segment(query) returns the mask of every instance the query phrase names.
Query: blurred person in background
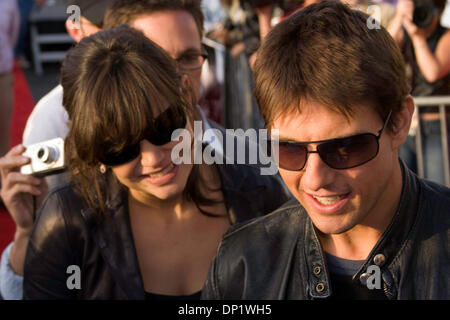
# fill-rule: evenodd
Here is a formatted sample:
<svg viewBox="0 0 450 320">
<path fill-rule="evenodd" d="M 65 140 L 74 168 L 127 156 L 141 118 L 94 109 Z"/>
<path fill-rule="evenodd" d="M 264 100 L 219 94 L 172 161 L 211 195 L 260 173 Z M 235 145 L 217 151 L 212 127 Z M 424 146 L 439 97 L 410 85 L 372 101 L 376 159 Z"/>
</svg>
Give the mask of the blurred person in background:
<svg viewBox="0 0 450 320">
<path fill-rule="evenodd" d="M 276 24 L 284 20 L 296 12 L 312 4 L 319 2 L 321 0 L 253 0 L 249 1 L 252 5 L 252 7 L 256 14 L 258 19 L 260 41 L 262 41 L 272 28 Z M 250 57 L 249 62 L 252 69 L 253 67 L 257 56 L 257 52 L 254 52 Z M 281 15 L 277 16 L 277 9 L 281 9 Z"/>
<path fill-rule="evenodd" d="M 276 23 L 282 21 L 294 13 L 312 4 L 321 1 L 319 0 L 264 0 L 253 0 L 253 7 L 254 7 L 258 17 L 260 28 L 260 36 L 262 40 L 273 27 L 274 9 L 278 6 L 282 10 L 282 14 L 279 19 Z"/>
<path fill-rule="evenodd" d="M 18 38 L 16 45 L 14 50 L 16 59 L 18 58 L 19 64 L 22 68 L 26 69 L 30 67 L 30 60 L 31 56 L 30 41 L 29 18 L 34 6 L 41 6 L 45 5 L 47 0 L 17 0 L 18 5 L 20 14 L 20 26 Z"/>
<path fill-rule="evenodd" d="M 226 18 L 222 25 L 215 30 L 209 33 L 208 36 L 226 45 L 230 50 L 230 54 L 236 59 L 241 53 L 245 53 L 247 57 L 250 57 L 257 49 L 259 45 L 259 30 L 258 19 L 254 10 L 250 2 L 241 0 L 221 0 L 222 5 L 226 13 Z"/>
<path fill-rule="evenodd" d="M 413 96 L 441 96 L 450 94 L 450 31 L 441 25 L 440 20 L 446 4 L 446 0 L 399 0 L 397 6 L 397 12 L 388 30 L 402 50 L 407 64 L 407 72 L 410 78 Z M 419 109 L 419 114 L 415 116 L 420 118 L 425 178 L 444 184 L 444 166 L 442 153 L 440 119 L 438 107 L 423 107 Z M 400 155 L 412 169 L 416 169 L 415 128 L 413 127 L 405 144 L 400 150 Z"/>
<path fill-rule="evenodd" d="M 204 25 L 204 29 L 206 34 L 215 30 L 220 27 L 226 18 L 226 14 L 220 0 L 201 0 L 202 10 L 205 18 Z"/>
<path fill-rule="evenodd" d="M 9 147 L 10 139 L 10 125 L 13 107 L 13 85 L 14 81 L 12 72 L 14 64 L 14 54 L 13 50 L 18 36 L 20 19 L 16 0 L 2 0 L 0 3 L 0 156 L 6 153 Z"/>
<path fill-rule="evenodd" d="M 263 39 L 272 28 L 274 24 L 284 20 L 294 13 L 312 4 L 320 2 L 320 0 L 252 0 L 253 7 L 258 17 L 260 32 L 260 38 Z M 380 22 L 382 26 L 387 27 L 395 14 L 395 7 L 385 2 L 380 2 L 364 0 L 342 0 L 342 2 L 347 4 L 354 9 L 358 9 L 366 13 L 371 14 L 367 12 L 367 8 L 372 5 L 377 5 L 380 10 Z M 283 13 L 279 18 L 274 21 L 274 9 L 278 7 L 281 9 Z"/>
<path fill-rule="evenodd" d="M 273 17 L 274 8 L 278 7 L 282 9 L 283 13 L 279 19 L 275 21 L 275 24 L 285 19 L 294 13 L 312 4 L 320 2 L 320 0 L 252 0 L 254 9 L 257 14 L 260 28 L 260 38 L 263 39 L 274 25 Z M 342 2 L 347 4 L 354 9 L 358 9 L 366 13 L 370 14 L 366 9 L 371 5 L 377 5 L 380 10 L 380 22 L 382 26 L 386 27 L 389 25 L 395 14 L 395 7 L 394 7 L 388 3 L 376 1 L 360 0 L 342 0 Z"/>
<path fill-rule="evenodd" d="M 207 118 L 219 124 L 223 124 L 225 120 L 223 116 L 224 114 L 224 106 L 223 89 L 224 83 L 222 71 L 218 71 L 222 66 L 222 62 L 225 56 L 224 52 L 217 51 L 214 47 L 204 44 L 203 49 L 208 57 L 205 61 L 202 67 L 201 78 L 201 85 L 199 97 L 199 103 Z M 213 40 L 208 34 L 220 28 L 226 18 L 226 14 L 221 4 L 220 0 L 201 0 L 201 7 L 204 17 L 204 30 L 203 32 L 205 37 Z"/>
<path fill-rule="evenodd" d="M 392 21 L 395 16 L 396 12 L 395 6 L 387 2 L 368 0 L 340 0 L 344 3 L 348 4 L 351 8 L 360 10 L 369 15 L 375 18 L 384 28 L 388 28 Z"/>
</svg>

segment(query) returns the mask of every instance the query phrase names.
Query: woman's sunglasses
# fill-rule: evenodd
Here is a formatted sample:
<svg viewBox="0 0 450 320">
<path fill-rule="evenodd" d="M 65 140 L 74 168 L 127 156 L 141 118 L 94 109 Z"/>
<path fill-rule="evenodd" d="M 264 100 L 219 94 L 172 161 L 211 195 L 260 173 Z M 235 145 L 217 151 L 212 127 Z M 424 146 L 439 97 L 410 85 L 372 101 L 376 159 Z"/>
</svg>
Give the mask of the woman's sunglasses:
<svg viewBox="0 0 450 320">
<path fill-rule="evenodd" d="M 306 163 L 309 153 L 318 153 L 323 162 L 333 169 L 347 169 L 356 167 L 364 164 L 373 159 L 377 156 L 379 149 L 379 140 L 381 135 L 388 123 L 392 112 L 391 110 L 388 115 L 386 120 L 382 128 L 377 135 L 370 133 L 357 134 L 349 137 L 326 140 L 306 142 L 278 142 L 278 164 L 280 168 L 292 171 L 299 171 L 303 169 Z M 317 147 L 315 151 L 311 151 L 307 149 L 307 144 L 318 143 Z"/>
<path fill-rule="evenodd" d="M 176 129 L 185 128 L 187 123 L 185 110 L 181 104 L 171 106 L 161 113 L 158 117 L 153 120 L 152 124 L 145 133 L 142 138 L 154 145 L 159 146 L 169 143 L 171 140 L 172 134 Z M 136 144 L 128 146 L 123 149 L 119 152 L 111 152 L 107 153 L 101 157 L 100 162 L 108 166 L 116 166 L 130 162 L 139 156 L 140 152 L 140 142 Z"/>
</svg>

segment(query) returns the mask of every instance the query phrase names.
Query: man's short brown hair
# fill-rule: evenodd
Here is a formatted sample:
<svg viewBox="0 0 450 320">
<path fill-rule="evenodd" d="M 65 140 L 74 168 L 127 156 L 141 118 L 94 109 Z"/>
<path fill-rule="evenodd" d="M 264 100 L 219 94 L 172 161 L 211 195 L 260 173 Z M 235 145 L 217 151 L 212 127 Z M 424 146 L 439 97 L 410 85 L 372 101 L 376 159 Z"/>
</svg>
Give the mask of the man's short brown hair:
<svg viewBox="0 0 450 320">
<path fill-rule="evenodd" d="M 201 8 L 201 0 L 117 0 L 110 6 L 105 15 L 104 22 L 104 28 L 113 28 L 122 24 L 129 24 L 138 17 L 144 15 L 162 11 L 185 11 L 191 14 L 195 21 L 200 37 L 202 39 L 204 18 Z"/>
<path fill-rule="evenodd" d="M 311 5 L 293 15 L 275 27 L 268 35 L 259 51 L 255 67 L 255 95 L 267 127 L 271 127 L 276 117 L 299 111 L 303 99 L 316 101 L 348 117 L 352 116 L 354 108 L 358 105 L 368 105 L 376 110 L 383 120 L 392 109 L 393 120 L 409 91 L 402 54 L 391 37 L 385 29 L 369 29 L 367 25 L 368 16 L 360 11 L 353 10 L 338 1 L 326 1 Z M 388 124 L 391 130 L 395 121 Z"/>
</svg>

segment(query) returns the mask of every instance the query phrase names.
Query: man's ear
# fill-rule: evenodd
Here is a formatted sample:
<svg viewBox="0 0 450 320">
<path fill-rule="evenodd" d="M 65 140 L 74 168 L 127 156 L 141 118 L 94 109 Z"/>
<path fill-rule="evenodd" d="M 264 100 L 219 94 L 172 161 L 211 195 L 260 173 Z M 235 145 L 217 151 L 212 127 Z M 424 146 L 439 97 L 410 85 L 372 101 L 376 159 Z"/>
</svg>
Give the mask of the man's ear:
<svg viewBox="0 0 450 320">
<path fill-rule="evenodd" d="M 69 18 L 69 19 L 66 20 L 65 26 L 68 33 L 76 43 L 80 42 L 83 37 L 83 33 L 81 29 L 81 26 L 74 21 L 74 20 Z"/>
<path fill-rule="evenodd" d="M 409 132 L 414 111 L 415 108 L 413 99 L 411 95 L 407 95 L 403 102 L 401 110 L 396 114 L 394 121 L 394 128 L 391 134 L 393 139 L 392 140 L 393 145 L 391 146 L 395 149 L 398 149 L 405 142 Z"/>
</svg>

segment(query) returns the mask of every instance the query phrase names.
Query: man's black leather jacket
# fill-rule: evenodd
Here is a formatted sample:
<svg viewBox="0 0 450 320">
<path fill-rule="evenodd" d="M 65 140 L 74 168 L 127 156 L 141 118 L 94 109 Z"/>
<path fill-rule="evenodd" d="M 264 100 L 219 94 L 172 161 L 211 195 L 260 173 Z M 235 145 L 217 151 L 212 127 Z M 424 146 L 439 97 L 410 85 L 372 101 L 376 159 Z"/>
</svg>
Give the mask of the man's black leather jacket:
<svg viewBox="0 0 450 320">
<path fill-rule="evenodd" d="M 240 225 L 235 225 L 225 234 L 212 265 L 202 295 L 202 299 L 316 299 L 331 297 L 333 293 L 325 260 L 315 229 L 305 210 L 297 201 L 293 200 L 271 214 Z M 382 284 L 386 297 L 390 299 L 450 299 L 450 260 L 449 256 L 450 222 L 450 189 L 418 178 L 402 164 L 403 186 L 398 211 L 361 268 L 353 277 L 354 285 L 361 285 L 362 276 L 370 265 L 379 265 L 382 276 Z"/>
<path fill-rule="evenodd" d="M 129 220 L 127 192 L 116 184 L 112 184 L 107 204 L 109 214 L 107 219 L 98 220 L 80 196 L 76 194 L 70 185 L 66 184 L 51 192 L 40 209 L 27 251 L 24 273 L 24 299 L 145 299 L 145 294 Z M 287 201 L 288 197 L 279 179 L 273 176 L 261 176 L 259 168 L 246 165 L 225 165 L 218 165 L 226 207 L 228 211 L 231 223 L 239 222 L 269 213 Z M 66 282 L 70 275 L 66 271 L 71 264 L 81 267 L 81 289 L 69 290 Z"/>
</svg>

